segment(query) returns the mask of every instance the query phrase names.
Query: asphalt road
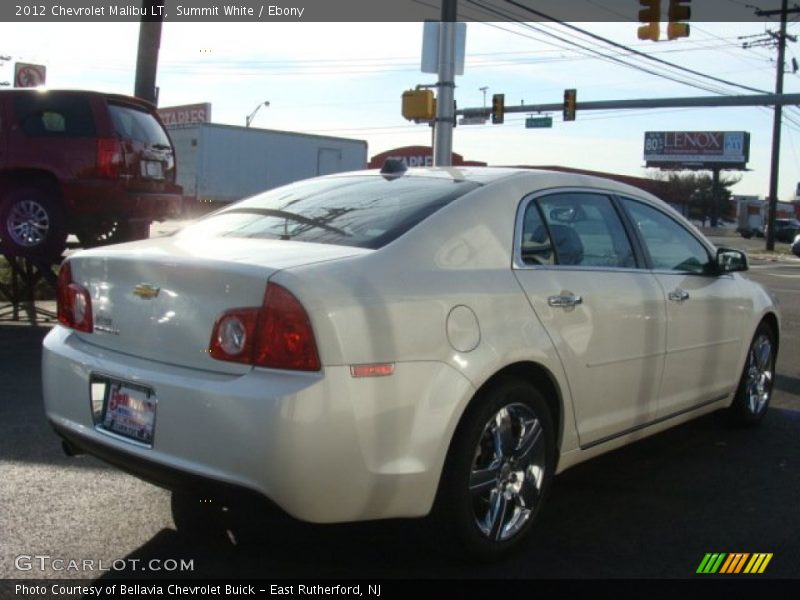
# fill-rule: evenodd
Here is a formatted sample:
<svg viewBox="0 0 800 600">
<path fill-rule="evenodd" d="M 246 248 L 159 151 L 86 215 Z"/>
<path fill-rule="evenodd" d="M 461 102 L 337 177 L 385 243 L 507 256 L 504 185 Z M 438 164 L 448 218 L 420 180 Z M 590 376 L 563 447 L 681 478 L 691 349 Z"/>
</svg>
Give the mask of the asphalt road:
<svg viewBox="0 0 800 600">
<path fill-rule="evenodd" d="M 407 578 L 411 577 L 562 578 L 679 578 L 692 577 L 706 552 L 773 552 L 766 576 L 797 578 L 800 574 L 800 510 L 800 448 L 800 263 L 755 263 L 748 275 L 772 288 L 782 305 L 784 326 L 773 404 L 761 428 L 734 429 L 714 414 L 573 468 L 558 477 L 531 542 L 510 559 L 492 565 L 466 565 L 442 553 L 427 521 L 399 521 L 326 527 L 288 524 L 257 536 L 255 544 L 237 545 L 229 538 L 202 544 L 174 529 L 167 493 L 87 457 L 67 459 L 44 419 L 39 378 L 41 341 L 48 327 L 0 323 L 0 578 L 141 576 L 218 577 L 312 577 Z M 121 572 L 39 569 L 37 564 L 19 556 L 47 556 L 58 559 L 104 561 L 106 568 L 118 559 L 132 559 Z M 152 559 L 194 561 L 191 572 L 140 571 Z"/>
</svg>

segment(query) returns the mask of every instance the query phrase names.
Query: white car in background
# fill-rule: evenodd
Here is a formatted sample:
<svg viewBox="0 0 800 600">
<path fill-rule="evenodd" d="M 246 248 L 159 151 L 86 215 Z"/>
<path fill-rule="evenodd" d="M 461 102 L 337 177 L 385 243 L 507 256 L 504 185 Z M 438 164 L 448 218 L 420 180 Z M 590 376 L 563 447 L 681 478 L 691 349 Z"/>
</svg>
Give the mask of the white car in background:
<svg viewBox="0 0 800 600">
<path fill-rule="evenodd" d="M 742 423 L 758 423 L 767 410 L 773 385 L 780 319 L 770 293 L 736 272 L 748 269 L 743 252 L 716 248 L 666 204 L 636 188 L 600 178 L 543 171 L 482 168 L 410 169 L 392 162 L 384 170 L 341 174 L 291 184 L 226 207 L 170 237 L 74 253 L 62 266 L 59 277 L 59 325 L 44 339 L 43 380 L 47 416 L 71 453 L 86 451 L 173 490 L 220 498 L 237 489 L 258 493 L 298 519 L 321 523 L 435 515 L 458 546 L 487 559 L 505 553 L 527 535 L 557 473 L 587 459 L 720 408 Z"/>
</svg>

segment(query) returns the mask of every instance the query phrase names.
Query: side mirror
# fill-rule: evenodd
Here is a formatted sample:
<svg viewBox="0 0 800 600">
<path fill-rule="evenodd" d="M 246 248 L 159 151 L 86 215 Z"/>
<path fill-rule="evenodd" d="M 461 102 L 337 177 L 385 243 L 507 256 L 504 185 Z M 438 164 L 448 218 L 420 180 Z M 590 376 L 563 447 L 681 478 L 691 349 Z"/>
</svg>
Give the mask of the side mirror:
<svg viewBox="0 0 800 600">
<path fill-rule="evenodd" d="M 719 273 L 729 273 L 743 271 L 747 271 L 749 267 L 747 257 L 745 253 L 738 250 L 727 248 L 718 248 L 716 258 L 716 264 Z"/>
</svg>

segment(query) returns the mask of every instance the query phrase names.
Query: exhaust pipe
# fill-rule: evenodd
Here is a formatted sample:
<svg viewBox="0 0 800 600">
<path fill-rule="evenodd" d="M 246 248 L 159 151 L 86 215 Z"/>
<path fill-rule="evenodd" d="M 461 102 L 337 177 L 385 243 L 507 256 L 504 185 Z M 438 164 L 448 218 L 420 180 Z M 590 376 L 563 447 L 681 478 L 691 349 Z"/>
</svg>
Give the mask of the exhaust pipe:
<svg viewBox="0 0 800 600">
<path fill-rule="evenodd" d="M 65 440 L 62 440 L 62 449 L 65 455 L 69 457 L 76 457 L 85 454 L 84 451 L 74 446 Z"/>
</svg>

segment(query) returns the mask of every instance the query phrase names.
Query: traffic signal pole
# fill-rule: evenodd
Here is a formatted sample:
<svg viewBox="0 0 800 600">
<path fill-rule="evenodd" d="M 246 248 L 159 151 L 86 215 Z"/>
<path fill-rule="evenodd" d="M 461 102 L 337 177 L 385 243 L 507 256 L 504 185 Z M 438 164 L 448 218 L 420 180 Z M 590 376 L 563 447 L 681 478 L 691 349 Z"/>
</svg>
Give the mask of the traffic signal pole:
<svg viewBox="0 0 800 600">
<path fill-rule="evenodd" d="M 577 112 L 592 110 L 675 108 L 686 107 L 719 107 L 796 105 L 800 104 L 800 94 L 755 94 L 736 96 L 716 96 L 611 100 L 576 102 L 575 107 Z M 505 106 L 505 113 L 523 113 L 557 111 L 563 110 L 564 102 L 555 103 Z M 469 117 L 490 117 L 491 109 L 484 107 L 458 109 L 454 112 L 458 115 Z"/>
<path fill-rule="evenodd" d="M 439 52 L 437 106 L 434 129 L 433 158 L 433 166 L 450 166 L 452 159 L 452 149 L 453 127 L 455 118 L 454 111 L 455 66 L 455 25 L 457 10 L 457 0 L 442 0 L 441 21 L 439 31 Z"/>
</svg>

